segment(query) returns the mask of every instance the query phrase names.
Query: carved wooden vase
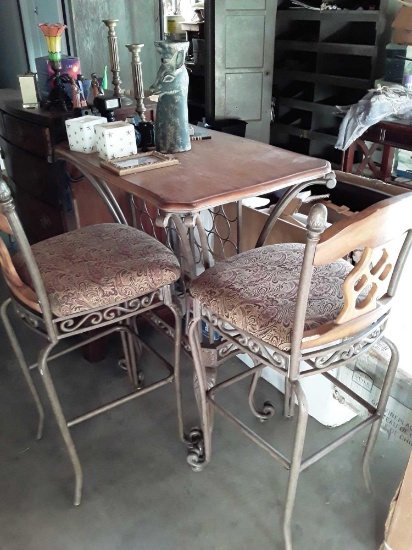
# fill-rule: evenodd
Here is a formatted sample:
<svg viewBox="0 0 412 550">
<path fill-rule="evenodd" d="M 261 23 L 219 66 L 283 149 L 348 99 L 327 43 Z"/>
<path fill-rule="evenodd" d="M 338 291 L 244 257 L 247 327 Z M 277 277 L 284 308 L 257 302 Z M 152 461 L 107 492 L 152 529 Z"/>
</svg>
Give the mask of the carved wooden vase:
<svg viewBox="0 0 412 550">
<path fill-rule="evenodd" d="M 160 55 L 162 62 L 155 83 L 151 86 L 150 91 L 159 97 L 156 113 L 155 131 L 156 149 L 163 153 L 173 153 L 191 150 L 191 144 L 189 132 L 187 99 L 189 78 L 185 65 L 185 58 L 190 42 L 157 41 L 155 45 L 157 51 Z"/>
</svg>

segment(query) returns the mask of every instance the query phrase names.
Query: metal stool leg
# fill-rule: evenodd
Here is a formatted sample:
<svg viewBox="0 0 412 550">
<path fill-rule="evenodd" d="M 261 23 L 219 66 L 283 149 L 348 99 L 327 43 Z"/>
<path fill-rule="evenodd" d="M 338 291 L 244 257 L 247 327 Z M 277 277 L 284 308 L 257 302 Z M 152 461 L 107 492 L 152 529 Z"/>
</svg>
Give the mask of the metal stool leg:
<svg viewBox="0 0 412 550">
<path fill-rule="evenodd" d="M 182 316 L 180 306 L 174 303 L 168 304 L 168 306 L 174 314 L 175 321 L 174 350 L 174 378 L 176 397 L 178 425 L 179 436 L 182 442 L 185 442 L 183 418 L 182 395 L 181 388 L 180 365 L 181 344 L 182 334 Z"/>
<path fill-rule="evenodd" d="M 194 471 L 201 471 L 210 461 L 212 449 L 211 440 L 210 408 L 207 399 L 207 384 L 205 368 L 203 367 L 201 357 L 202 357 L 200 340 L 198 327 L 201 319 L 196 317 L 189 325 L 188 335 L 195 368 L 196 382 L 195 390 L 201 421 L 202 434 L 199 434 L 200 437 L 193 442 L 192 448 L 187 457 L 187 461 L 191 466 Z"/>
<path fill-rule="evenodd" d="M 81 500 L 82 484 L 83 477 L 81 465 L 63 413 L 57 394 L 48 369 L 47 360 L 50 353 L 56 343 L 51 343 L 41 350 L 39 355 L 38 366 L 41 375 L 54 413 L 68 452 L 71 461 L 74 469 L 75 477 L 75 484 L 74 505 L 79 505 Z"/>
<path fill-rule="evenodd" d="M 121 359 L 119 363 L 126 366 L 126 369 L 132 386 L 138 389 L 142 389 L 144 382 L 144 374 L 142 370 L 138 370 L 137 366 L 142 354 L 142 347 L 138 337 L 136 321 L 136 316 L 131 319 L 127 319 L 123 322 L 128 330 L 121 332 L 121 337 L 122 347 L 124 355 L 124 359 Z"/>
<path fill-rule="evenodd" d="M 291 382 L 289 380 L 287 376 L 285 379 L 285 383 L 284 406 L 284 418 L 293 418 L 294 414 L 295 400 L 295 396 L 293 391 Z"/>
<path fill-rule="evenodd" d="M 292 550 L 291 518 L 293 510 L 297 489 L 305 438 L 308 416 L 308 409 L 307 400 L 300 383 L 296 381 L 293 385 L 292 397 L 296 394 L 297 400 L 298 412 L 297 425 L 290 469 L 285 508 L 284 516 L 283 529 L 286 550 Z"/>
<path fill-rule="evenodd" d="M 32 395 L 38 412 L 39 419 L 37 433 L 37 439 L 41 439 L 43 433 L 44 421 L 44 412 L 39 395 L 35 387 L 22 351 L 17 338 L 9 320 L 7 313 L 7 306 L 11 303 L 11 299 L 7 299 L 1 306 L 1 316 L 5 329 L 18 362 Z"/>
<path fill-rule="evenodd" d="M 377 407 L 377 412 L 378 418 L 372 425 L 363 458 L 363 473 L 366 487 L 369 493 L 373 492 L 369 466 L 371 454 L 372 454 L 383 418 L 396 372 L 399 360 L 399 353 L 395 345 L 390 340 L 385 337 L 381 338 L 391 350 L 391 357 L 381 392 L 379 401 Z"/>
<path fill-rule="evenodd" d="M 135 387 L 135 378 L 132 372 L 131 367 L 128 336 L 123 330 L 120 334 L 124 358 L 119 361 L 121 367 L 126 369 L 131 385 Z"/>
</svg>

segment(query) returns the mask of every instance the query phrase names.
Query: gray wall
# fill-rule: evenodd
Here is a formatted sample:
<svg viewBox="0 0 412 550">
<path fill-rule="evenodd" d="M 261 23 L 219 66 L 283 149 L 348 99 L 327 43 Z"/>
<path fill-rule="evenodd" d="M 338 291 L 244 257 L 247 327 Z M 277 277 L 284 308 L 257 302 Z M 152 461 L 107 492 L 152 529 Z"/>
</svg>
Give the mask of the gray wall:
<svg viewBox="0 0 412 550">
<path fill-rule="evenodd" d="M 25 56 L 23 36 L 20 24 L 17 4 L 15 0 L 0 0 L 0 88 L 18 88 L 19 84 L 17 74 L 24 74 L 28 69 Z"/>
<path fill-rule="evenodd" d="M 124 46 L 129 43 L 145 43 L 141 56 L 144 85 L 147 90 L 153 82 L 160 62 L 154 48 L 154 40 L 159 39 L 159 25 L 158 0 L 71 0 L 70 4 L 72 35 L 74 35 L 74 52 L 81 60 L 82 73 L 86 76 L 95 71 L 99 76 L 103 74 L 104 66 L 108 65 L 108 76 L 109 88 L 111 88 L 112 74 L 110 70 L 109 49 L 107 39 L 107 27 L 102 23 L 102 19 L 119 19 L 116 29 L 118 40 L 120 63 L 120 74 L 123 89 L 129 90 L 133 88 L 131 70 L 131 54 Z"/>
<path fill-rule="evenodd" d="M 112 75 L 110 69 L 109 51 L 107 39 L 107 29 L 101 20 L 111 18 L 119 19 L 117 30 L 119 49 L 122 86 L 126 89 L 132 89 L 131 62 L 131 55 L 125 47 L 127 43 L 139 42 L 145 44 L 141 55 L 145 90 L 153 83 L 160 62 L 154 48 L 154 40 L 159 39 L 159 25 L 158 0 L 65 0 L 72 20 L 68 23 L 72 38 L 72 54 L 80 57 L 83 75 L 88 76 L 92 72 L 96 72 L 99 76 L 103 74 L 104 66 L 108 66 L 109 89 L 111 86 Z M 23 37 L 16 0 L 0 0 L 0 87 L 19 88 L 17 75 L 26 72 L 29 68 L 26 62 Z M 34 0 L 22 0 L 25 18 L 27 45 L 32 58 L 48 54 L 41 31 L 37 28 L 38 19 L 33 10 L 35 4 Z M 60 0 L 47 0 L 52 3 L 53 10 L 46 9 L 48 3 L 44 0 L 40 0 L 38 8 L 40 20 L 55 20 L 55 16 Z M 53 12 L 49 18 L 44 14 Z"/>
</svg>

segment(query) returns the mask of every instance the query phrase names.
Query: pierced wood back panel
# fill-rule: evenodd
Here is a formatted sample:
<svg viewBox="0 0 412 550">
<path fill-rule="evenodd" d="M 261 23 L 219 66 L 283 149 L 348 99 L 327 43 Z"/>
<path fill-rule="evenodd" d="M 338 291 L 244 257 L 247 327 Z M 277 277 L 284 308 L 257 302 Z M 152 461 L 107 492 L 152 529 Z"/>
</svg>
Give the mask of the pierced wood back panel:
<svg viewBox="0 0 412 550">
<path fill-rule="evenodd" d="M 392 280 L 398 278 L 410 246 L 412 226 L 411 214 L 412 210 L 412 193 L 406 193 L 380 202 L 347 219 L 341 221 L 328 228 L 323 234 L 316 249 L 314 257 L 314 265 L 323 265 L 335 261 L 356 249 L 363 249 L 360 260 L 344 281 L 343 288 L 344 306 L 335 320 L 312 330 L 303 332 L 302 349 L 326 344 L 344 338 L 353 336 L 369 327 L 389 311 L 396 286 Z M 404 239 L 409 231 L 409 238 Z"/>
<path fill-rule="evenodd" d="M 406 193 L 379 202 L 352 216 L 334 224 L 324 231 L 315 252 L 314 265 L 325 265 L 345 256 L 354 250 L 366 247 L 374 249 L 400 237 L 412 228 L 412 193 Z"/>
</svg>

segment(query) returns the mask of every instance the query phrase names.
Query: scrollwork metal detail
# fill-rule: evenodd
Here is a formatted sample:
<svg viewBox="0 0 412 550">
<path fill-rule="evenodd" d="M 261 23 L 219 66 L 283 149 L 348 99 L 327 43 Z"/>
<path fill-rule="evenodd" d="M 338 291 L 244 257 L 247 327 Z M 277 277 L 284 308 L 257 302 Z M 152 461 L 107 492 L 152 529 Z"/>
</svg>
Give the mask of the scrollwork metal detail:
<svg viewBox="0 0 412 550">
<path fill-rule="evenodd" d="M 70 334 L 88 327 L 95 327 L 103 324 L 112 322 L 114 320 L 129 316 L 152 305 L 152 304 L 157 297 L 161 298 L 161 290 L 149 294 L 142 297 L 136 298 L 122 304 L 111 306 L 103 310 L 91 312 L 81 315 L 73 316 L 66 318 L 59 318 L 54 321 L 61 334 Z"/>
<path fill-rule="evenodd" d="M 40 329 L 41 319 L 34 315 L 29 312 L 28 310 L 20 308 L 15 302 L 14 304 L 14 310 L 17 315 L 21 319 L 32 328 L 36 329 Z"/>
<path fill-rule="evenodd" d="M 252 337 L 248 334 L 232 326 L 202 305 L 202 313 L 203 319 L 217 329 L 219 333 L 229 341 L 225 345 L 231 345 L 239 349 L 240 352 L 252 353 L 257 356 L 267 365 L 272 367 L 278 371 L 286 372 L 289 359 L 288 354 L 276 349 L 271 348 L 270 346 Z"/>
<path fill-rule="evenodd" d="M 191 467 L 194 472 L 200 472 L 204 469 L 205 456 L 203 435 L 202 431 L 198 428 L 193 428 L 190 432 L 188 436 L 185 436 L 186 441 L 188 448 L 187 462 Z"/>
<path fill-rule="evenodd" d="M 315 357 L 307 361 L 316 368 L 322 368 L 336 364 L 336 366 L 353 358 L 365 352 L 376 343 L 376 342 L 380 337 L 383 331 L 383 326 L 380 326 L 361 340 L 341 348 L 329 354 Z"/>
</svg>

